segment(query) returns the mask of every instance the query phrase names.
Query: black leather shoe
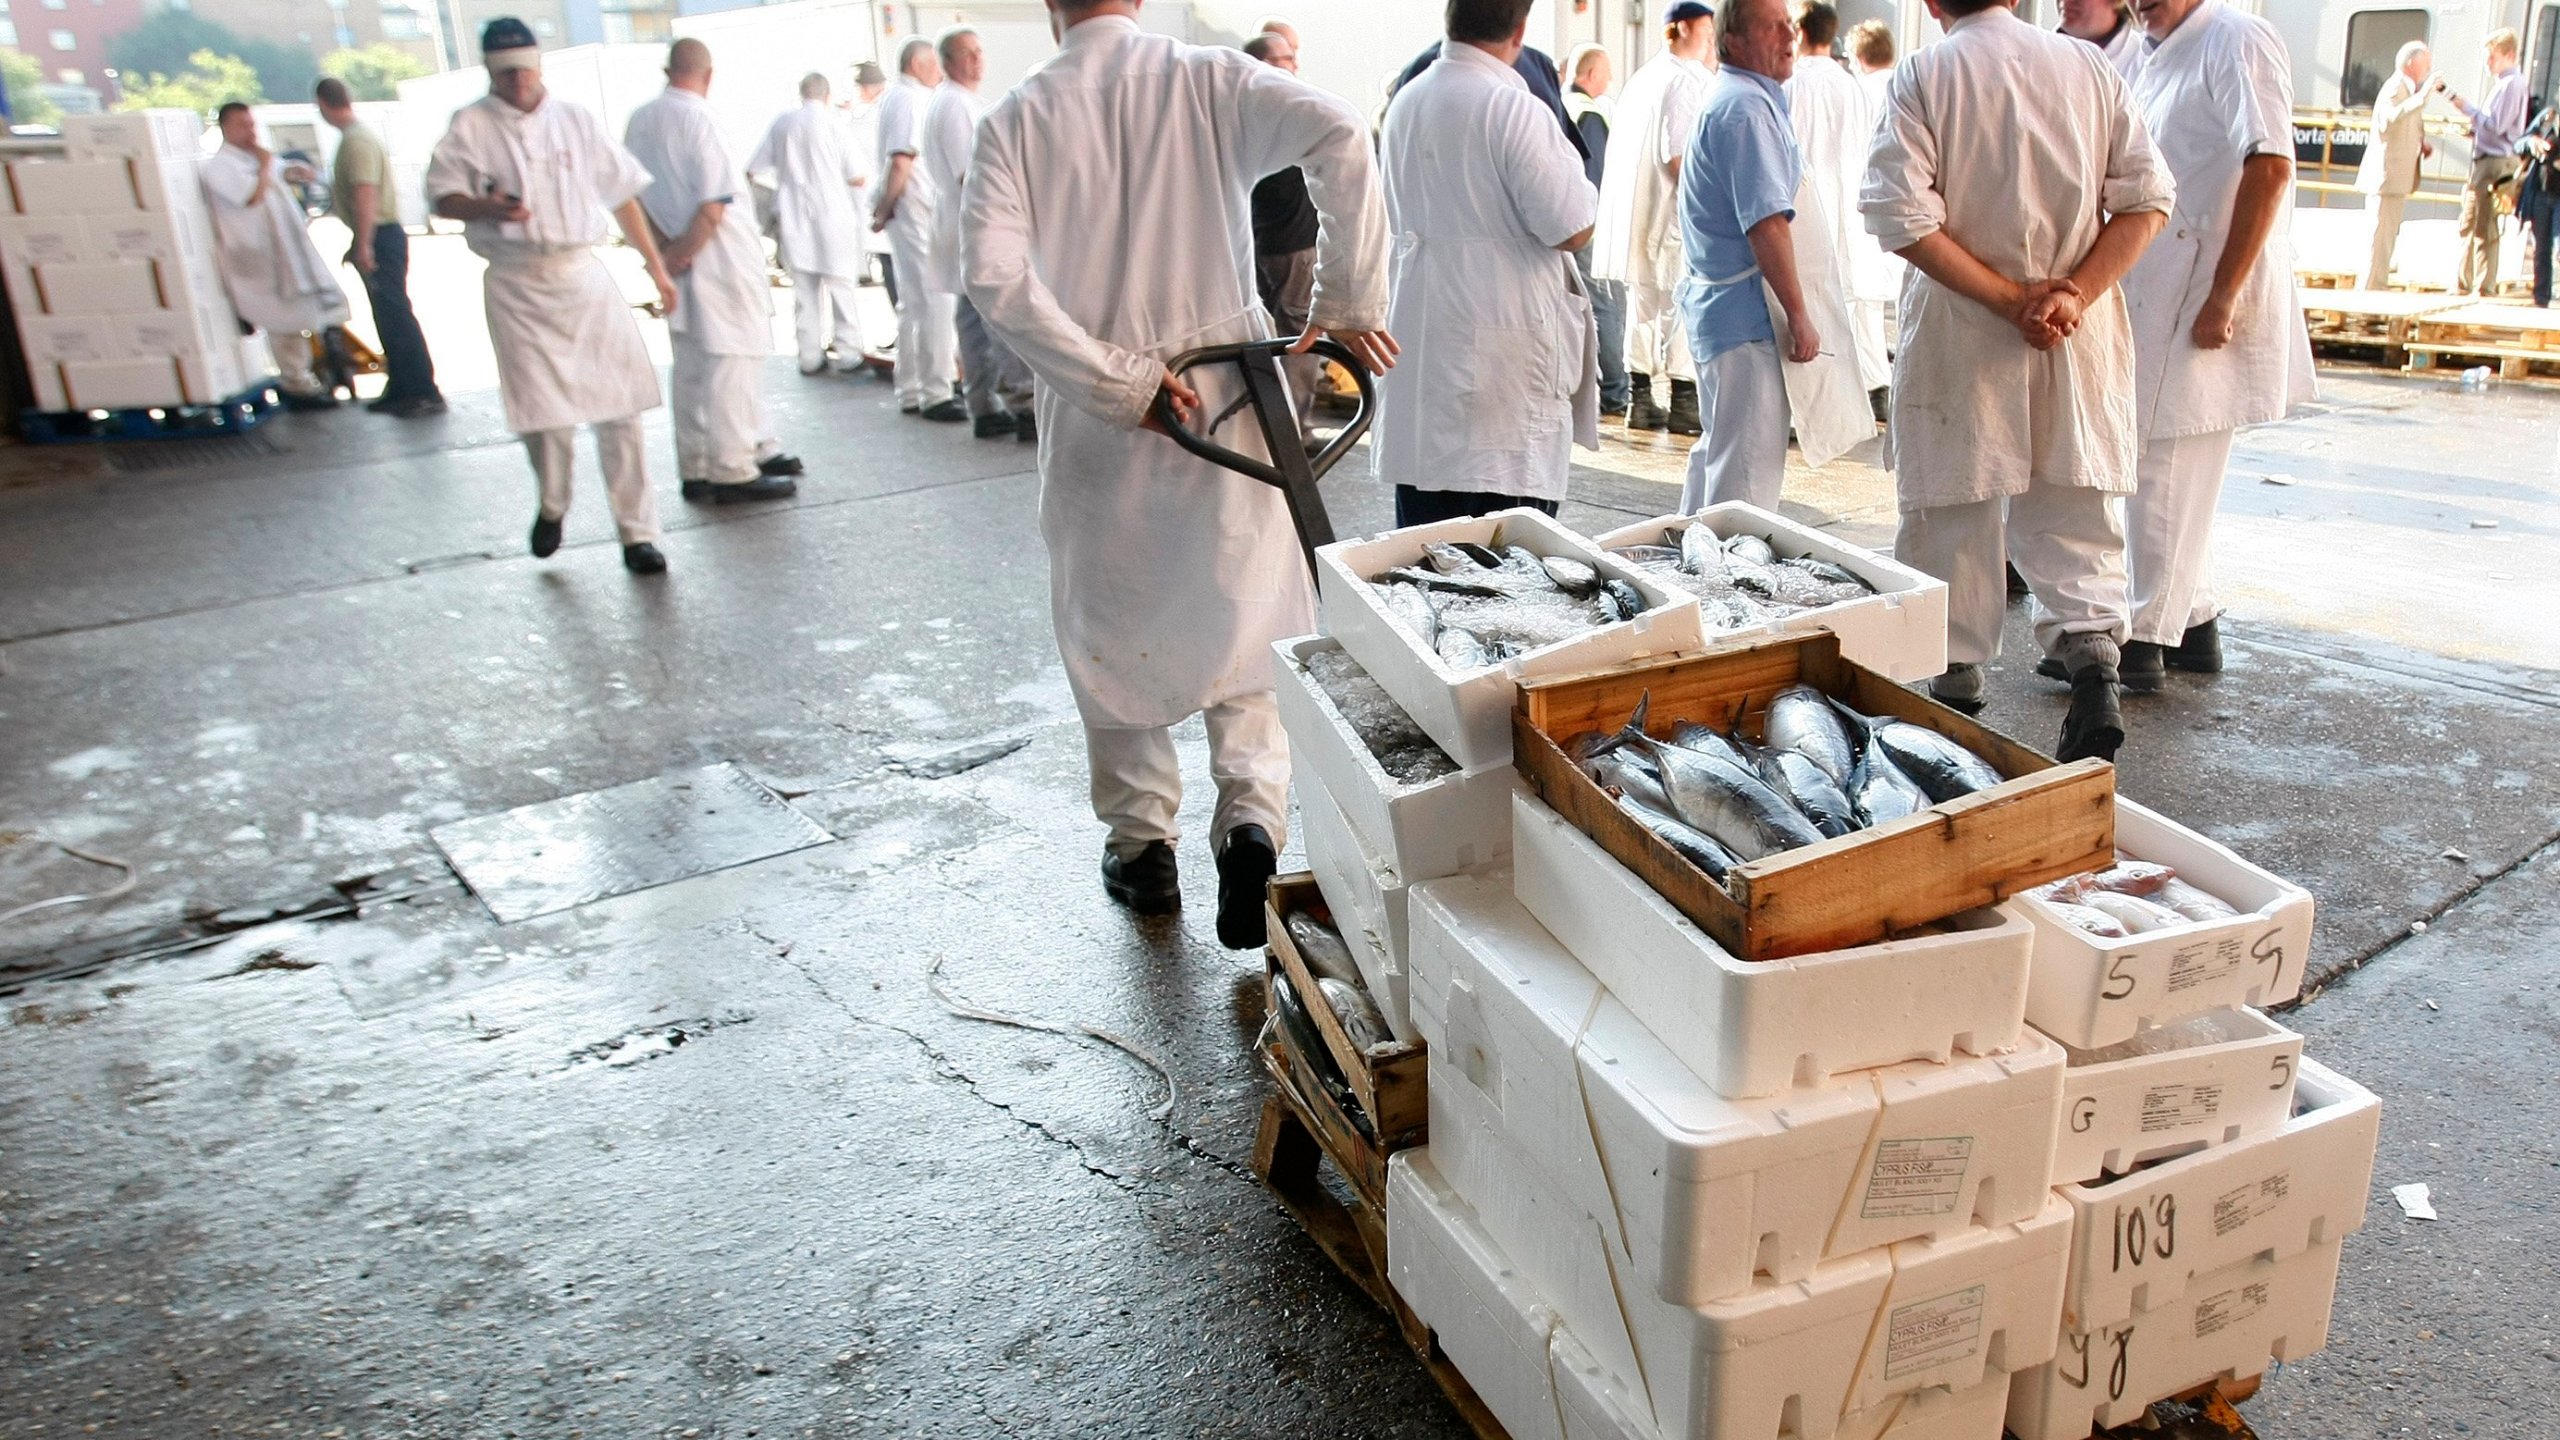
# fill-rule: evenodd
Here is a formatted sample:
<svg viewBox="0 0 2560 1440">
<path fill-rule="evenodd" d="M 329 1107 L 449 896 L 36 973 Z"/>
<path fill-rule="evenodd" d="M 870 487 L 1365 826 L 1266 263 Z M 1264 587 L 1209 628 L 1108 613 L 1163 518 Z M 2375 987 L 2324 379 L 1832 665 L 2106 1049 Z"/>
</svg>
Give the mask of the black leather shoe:
<svg viewBox="0 0 2560 1440">
<path fill-rule="evenodd" d="M 283 406 L 290 411 L 302 412 L 326 410 L 337 408 L 340 402 L 329 390 L 299 393 L 279 388 L 278 392 Z"/>
<path fill-rule="evenodd" d="M 1230 833 L 1218 856 L 1219 884 L 1218 939 L 1230 949 L 1258 948 L 1266 943 L 1265 900 L 1268 883 L 1276 871 L 1276 851 L 1267 832 L 1259 825 L 1241 825 Z"/>
<path fill-rule="evenodd" d="M 646 542 L 627 544 L 623 547 L 623 562 L 627 570 L 635 574 L 650 575 L 663 573 L 668 567 L 664 555 L 655 544 Z"/>
<path fill-rule="evenodd" d="M 1017 414 L 1015 433 L 1019 443 L 1036 443 L 1038 439 L 1038 428 L 1035 413 L 1027 410 Z"/>
<path fill-rule="evenodd" d="M 1671 399 L 1666 418 L 1667 429 L 1674 435 L 1698 436 L 1704 433 L 1698 394 L 1695 382 L 1672 379 L 1671 383 Z"/>
<path fill-rule="evenodd" d="M 973 435 L 979 439 L 1010 438 L 1015 432 L 1015 420 L 1009 412 L 997 411 L 973 417 Z"/>
<path fill-rule="evenodd" d="M 765 475 L 746 482 L 729 484 L 714 484 L 709 487 L 714 504 L 727 504 L 788 498 L 796 494 L 797 481 L 786 476 Z"/>
<path fill-rule="evenodd" d="M 759 461 L 759 473 L 768 477 L 796 477 L 805 474 L 805 466 L 800 458 L 789 454 L 777 454 Z"/>
<path fill-rule="evenodd" d="M 1170 915 L 1180 908 L 1177 860 L 1171 844 L 1158 840 L 1150 843 L 1135 856 L 1125 860 L 1106 849 L 1101 867 L 1105 891 L 1110 898 L 1144 916 Z"/>
<path fill-rule="evenodd" d="M 965 402 L 956 397 L 951 397 L 922 408 L 919 413 L 922 419 L 940 423 L 959 423 L 968 421 L 970 417 Z"/>
<path fill-rule="evenodd" d="M 2090 664 L 2071 675 L 2072 699 L 2064 720 L 2055 753 L 2057 759 L 2066 763 L 2085 758 L 2113 760 L 2124 738 L 2118 671 L 2113 665 Z"/>
<path fill-rule="evenodd" d="M 2128 641 L 2121 648 L 2119 678 L 2124 692 L 2134 694 L 2155 694 L 2165 686 L 2165 647 L 2150 642 Z"/>
<path fill-rule="evenodd" d="M 2218 616 L 2188 629 L 2177 646 L 2164 648 L 2164 662 L 2166 667 L 2199 674 L 2219 674 L 2223 668 L 2223 659 L 2218 632 Z"/>
<path fill-rule="evenodd" d="M 530 551 L 537 558 L 548 558 L 558 550 L 562 541 L 562 520 L 544 517 L 538 515 L 530 534 Z"/>
<path fill-rule="evenodd" d="M 683 479 L 680 484 L 681 498 L 687 502 L 701 503 L 711 501 L 714 483 L 706 479 Z"/>
<path fill-rule="evenodd" d="M 2031 588 L 2026 580 L 2013 563 L 2006 566 L 2006 593 L 2009 599 L 2014 600 L 2028 597 L 2031 593 Z"/>
<path fill-rule="evenodd" d="M 1632 431 L 1663 431 L 1668 429 L 1668 416 L 1655 401 L 1649 376 L 1631 374 L 1631 397 L 1626 413 L 1626 425 Z"/>
</svg>

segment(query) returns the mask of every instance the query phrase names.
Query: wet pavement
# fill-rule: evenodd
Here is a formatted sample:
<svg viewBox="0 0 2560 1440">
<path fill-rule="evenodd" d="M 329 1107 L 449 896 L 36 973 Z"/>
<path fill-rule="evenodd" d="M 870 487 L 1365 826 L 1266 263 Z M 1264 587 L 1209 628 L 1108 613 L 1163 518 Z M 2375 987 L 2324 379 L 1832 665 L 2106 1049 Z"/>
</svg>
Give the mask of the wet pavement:
<svg viewBox="0 0 2560 1440">
<path fill-rule="evenodd" d="M 777 358 L 768 384 L 782 433 L 812 467 L 798 501 L 745 512 L 681 506 L 662 472 L 670 576 L 625 576 L 591 477 L 552 562 L 522 553 L 532 487 L 486 391 L 413 426 L 347 413 L 293 418 L 234 452 L 0 452 L 0 910 L 114 880 L 55 840 L 134 863 L 131 895 L 0 924 L 0 1324 L 0 1436 L 1455 1435 L 1459 1427 L 1384 1323 L 1250 1180 L 1258 959 L 1215 946 L 1206 854 L 1187 851 L 1185 917 L 1134 923 L 1100 896 L 1079 735 L 1051 644 L 1028 449 L 902 419 L 875 383 L 802 378 Z M 2387 1108 L 2371 1220 L 2352 1241 L 2330 1350 L 2279 1373 L 2247 1409 L 2270 1437 L 2560 1434 L 2540 1399 L 2560 1373 L 2548 1277 L 2560 1270 L 2560 984 L 2560 675 L 2547 618 L 2560 600 L 2560 396 L 2343 374 L 2315 413 L 2243 441 L 2225 507 L 2234 673 L 2138 703 L 2122 788 L 2304 882 L 2320 899 L 2310 1051 L 2380 1092 Z M 458 882 L 428 832 L 502 810 L 728 763 L 784 795 L 827 842 L 504 924 Z M 1616 444 L 1582 475 L 1566 518 L 1591 529 L 1672 508 L 1676 451 Z M 1800 512 L 1866 541 L 1890 536 L 1890 490 L 1847 465 L 1792 490 Z M 2014 646 L 1994 677 L 1993 724 L 2045 743 L 2063 704 Z M 1385 498 L 1353 477 L 1327 482 L 1343 534 L 1383 525 Z M 963 1017 L 977 1008 L 1110 1030 L 1144 1053 Z M 2444 1219 L 2404 1220 L 2387 1187 L 2422 1179 Z"/>
</svg>

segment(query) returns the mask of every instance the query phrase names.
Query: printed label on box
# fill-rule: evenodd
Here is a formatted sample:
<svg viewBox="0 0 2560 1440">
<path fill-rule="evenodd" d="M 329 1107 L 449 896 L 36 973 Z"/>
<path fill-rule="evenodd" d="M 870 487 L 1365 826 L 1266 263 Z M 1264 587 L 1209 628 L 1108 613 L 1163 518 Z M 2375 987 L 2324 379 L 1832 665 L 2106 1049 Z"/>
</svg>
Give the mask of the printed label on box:
<svg viewBox="0 0 2560 1440">
<path fill-rule="evenodd" d="M 2243 944 L 2236 936 L 2184 947 L 2173 954 L 2167 989 L 2171 994 L 2224 979 L 2240 970 L 2245 957 Z"/>
<path fill-rule="evenodd" d="M 2198 1339 L 2206 1338 L 2230 1326 L 2244 1322 L 2264 1309 L 2269 1299 L 2269 1284 L 2259 1281 L 2208 1298 L 2198 1303 L 2193 1313 L 2193 1334 Z"/>
<path fill-rule="evenodd" d="M 2211 1119 L 2218 1113 L 2223 1091 L 2222 1085 L 2177 1083 L 2154 1086 L 2145 1091 L 2141 1108 L 2140 1133 L 2149 1134 L 2186 1128 Z"/>
<path fill-rule="evenodd" d="M 1880 1143 L 1860 1213 L 1864 1219 L 1896 1219 L 1935 1216 L 1953 1212 L 1960 1198 L 1974 1140 L 1970 1137 L 1908 1138 Z"/>
<path fill-rule="evenodd" d="M 2286 1199 L 2290 1190 L 2290 1171 L 2285 1169 L 2217 1197 L 2214 1203 L 2213 1224 L 2216 1237 L 2225 1236 L 2244 1227 L 2258 1216 L 2272 1210 Z"/>
<path fill-rule="evenodd" d="M 1986 1300 L 1986 1287 L 1975 1287 L 1897 1308 L 1889 1316 L 1885 1374 L 1888 1380 L 1971 1356 L 1979 1346 Z"/>
</svg>

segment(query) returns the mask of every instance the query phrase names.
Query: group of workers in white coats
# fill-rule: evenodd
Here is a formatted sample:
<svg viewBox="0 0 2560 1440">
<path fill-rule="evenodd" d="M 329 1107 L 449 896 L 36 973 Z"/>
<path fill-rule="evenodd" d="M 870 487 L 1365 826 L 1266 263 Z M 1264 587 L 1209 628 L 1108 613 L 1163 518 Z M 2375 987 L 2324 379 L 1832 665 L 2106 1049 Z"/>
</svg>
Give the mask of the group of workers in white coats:
<svg viewBox="0 0 2560 1440">
<path fill-rule="evenodd" d="M 917 35 L 903 42 L 898 55 L 898 75 L 882 98 L 877 113 L 876 190 L 871 224 L 889 238 L 897 334 L 892 373 L 901 412 L 941 423 L 967 420 L 967 408 L 955 392 L 958 364 L 955 291 L 933 284 L 933 249 L 936 209 L 943 201 L 920 161 L 925 121 L 944 76 L 934 41 Z"/>
</svg>

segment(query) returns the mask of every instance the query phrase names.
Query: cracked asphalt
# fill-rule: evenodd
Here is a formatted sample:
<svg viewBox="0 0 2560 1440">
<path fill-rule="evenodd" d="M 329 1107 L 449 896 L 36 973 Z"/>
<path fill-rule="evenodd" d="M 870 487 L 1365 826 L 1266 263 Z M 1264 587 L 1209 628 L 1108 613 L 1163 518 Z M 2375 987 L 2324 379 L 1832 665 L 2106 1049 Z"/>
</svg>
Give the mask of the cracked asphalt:
<svg viewBox="0 0 2560 1440">
<path fill-rule="evenodd" d="M 681 506 L 663 472 L 672 574 L 651 584 L 624 576 L 591 478 L 551 563 L 521 553 L 532 487 L 486 391 L 415 427 L 344 413 L 282 420 L 250 454 L 0 451 L 0 908 L 101 883 L 59 840 L 133 862 L 132 894 L 0 925 L 0 1436 L 1457 1436 L 1461 1429 L 1390 1329 L 1251 1180 L 1260 962 L 1215 946 L 1206 854 L 1188 850 L 1183 917 L 1133 922 L 1099 894 L 1080 738 L 1050 640 L 1029 452 L 901 419 L 871 382 L 801 377 L 777 359 L 767 382 L 779 427 L 812 466 L 799 500 L 746 514 Z M 2318 997 L 2292 1014 L 2316 1054 L 2382 1093 L 2387 1112 L 2370 1223 L 2352 1241 L 2329 1351 L 2283 1368 L 2246 1409 L 2269 1437 L 2560 1436 L 2541 1398 L 2560 1377 L 2549 1276 L 2560 1271 L 2560 985 L 2560 737 L 2552 648 L 2560 398 L 2337 373 L 2319 412 L 2247 437 L 2226 507 L 2234 673 L 2139 704 L 2122 788 L 2305 882 L 2319 898 Z M 723 761 L 737 762 L 829 832 L 831 843 L 502 926 L 459 884 L 426 837 L 433 825 Z M 1675 453 L 1615 444 L 1579 477 L 1567 518 L 1590 529 L 1670 509 Z M 1890 534 L 1889 492 L 1870 468 L 1846 465 L 1793 489 L 1797 512 L 1869 542 Z M 1994 676 L 1993 724 L 2045 743 L 2063 697 L 2030 677 L 2022 634 Z M 1326 485 L 1343 534 L 1382 526 L 1385 497 L 1353 476 Z M 2442 1221 L 2405 1221 L 2387 1186 L 2430 1181 Z M 1195 787 L 1206 771 L 1196 726 L 1182 740 Z M 969 1018 L 998 1011 L 1071 1034 Z"/>
</svg>

